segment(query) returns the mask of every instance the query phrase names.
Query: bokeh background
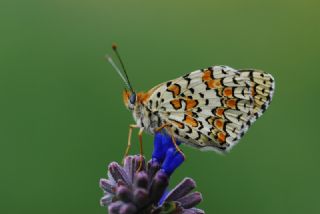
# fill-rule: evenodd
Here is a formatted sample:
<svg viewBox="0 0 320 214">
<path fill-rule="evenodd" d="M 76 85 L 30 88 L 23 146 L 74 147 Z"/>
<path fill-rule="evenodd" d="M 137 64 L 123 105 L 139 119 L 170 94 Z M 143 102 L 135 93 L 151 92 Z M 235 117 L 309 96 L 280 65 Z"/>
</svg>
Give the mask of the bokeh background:
<svg viewBox="0 0 320 214">
<path fill-rule="evenodd" d="M 160 1 L 140 0 L 95 0 L 87 1 L 65 0 L 0 0 L 0 214 L 29 214 L 106 213 L 106 209 L 98 206 L 102 192 L 98 186 L 99 177 L 106 177 L 106 167 L 109 162 L 121 160 L 127 141 L 128 124 L 133 123 L 132 117 L 123 105 L 121 94 L 124 85 L 103 56 L 111 51 L 111 42 L 117 42 L 133 84 L 137 90 L 147 90 L 157 84 L 198 69 L 217 64 L 225 64 L 235 68 L 259 68 L 273 74 L 276 80 L 276 90 L 273 102 L 265 115 L 254 124 L 238 146 L 227 157 L 210 152 L 205 153 L 189 148 L 183 148 L 188 159 L 172 178 L 173 185 L 186 176 L 192 176 L 198 183 L 197 190 L 203 193 L 204 201 L 200 207 L 208 213 L 283 214 L 319 213 L 320 148 L 319 133 L 319 96 L 320 2 L 315 0 L 293 1 L 270 0 L 266 1 L 242 0 L 217 1 L 165 0 Z M 145 149 L 148 158 L 152 150 L 152 137 L 144 135 Z M 137 138 L 134 137 L 132 153 L 138 153 Z"/>
</svg>

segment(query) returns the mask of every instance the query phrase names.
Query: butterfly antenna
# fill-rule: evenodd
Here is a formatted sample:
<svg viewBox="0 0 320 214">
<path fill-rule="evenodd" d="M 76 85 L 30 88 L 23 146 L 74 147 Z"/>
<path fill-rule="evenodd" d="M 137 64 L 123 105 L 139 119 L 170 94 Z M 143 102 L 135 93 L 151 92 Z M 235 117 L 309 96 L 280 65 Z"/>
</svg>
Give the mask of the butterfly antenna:
<svg viewBox="0 0 320 214">
<path fill-rule="evenodd" d="M 120 70 L 114 62 L 110 56 L 106 55 L 106 58 L 109 62 L 119 75 L 122 79 L 126 85 L 128 89 L 129 88 L 132 92 L 132 89 L 127 79 L 125 78 Z"/>
<path fill-rule="evenodd" d="M 117 46 L 116 44 L 112 44 L 112 48 L 116 55 L 120 63 L 124 73 L 127 80 L 127 82 L 131 91 L 133 92 L 133 89 L 128 76 L 123 62 L 118 51 L 117 50 Z"/>
</svg>

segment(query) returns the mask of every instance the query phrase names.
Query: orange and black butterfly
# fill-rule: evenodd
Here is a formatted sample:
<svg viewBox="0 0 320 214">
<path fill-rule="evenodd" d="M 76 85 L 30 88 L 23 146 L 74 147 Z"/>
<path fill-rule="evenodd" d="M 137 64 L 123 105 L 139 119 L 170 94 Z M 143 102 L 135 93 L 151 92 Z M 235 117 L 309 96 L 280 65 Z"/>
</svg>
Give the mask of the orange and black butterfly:
<svg viewBox="0 0 320 214">
<path fill-rule="evenodd" d="M 139 128 L 140 143 L 143 131 L 152 134 L 158 131 L 162 130 L 172 137 L 174 143 L 178 151 L 182 152 L 176 145 L 175 140 L 178 140 L 184 144 L 194 147 L 200 150 L 211 150 L 221 152 L 229 151 L 242 137 L 248 130 L 252 123 L 256 121 L 264 112 L 268 107 L 272 99 L 275 87 L 275 82 L 272 75 L 256 69 L 241 69 L 237 70 L 227 66 L 213 66 L 203 69 L 197 70 L 177 78 L 160 84 L 145 92 L 136 92 L 131 85 L 121 59 L 114 44 L 113 49 L 118 57 L 124 71 L 121 71 L 109 56 L 108 59 L 125 83 L 128 88 L 123 92 L 124 104 L 132 113 L 136 124 L 130 125 L 127 153 L 130 146 L 132 128 Z"/>
</svg>

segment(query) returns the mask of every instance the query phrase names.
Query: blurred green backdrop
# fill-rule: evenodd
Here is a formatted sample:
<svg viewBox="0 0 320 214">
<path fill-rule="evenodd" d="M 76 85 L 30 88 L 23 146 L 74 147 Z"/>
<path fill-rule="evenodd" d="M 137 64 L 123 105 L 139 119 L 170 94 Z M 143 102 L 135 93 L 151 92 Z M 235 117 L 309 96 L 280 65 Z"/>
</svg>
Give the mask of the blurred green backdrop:
<svg viewBox="0 0 320 214">
<path fill-rule="evenodd" d="M 0 0 L 0 7 L 0 214 L 18 214 L 107 213 L 98 205 L 102 192 L 98 186 L 99 177 L 106 177 L 106 165 L 113 160 L 120 161 L 127 142 L 128 124 L 133 122 L 132 115 L 123 107 L 121 93 L 124 84 L 104 59 L 104 55 L 111 50 L 111 42 L 117 42 L 126 64 L 133 84 L 138 90 L 148 90 L 156 84 L 177 77 L 194 70 L 216 64 L 224 64 L 237 68 L 259 68 L 273 74 L 276 80 L 276 90 L 273 102 L 265 115 L 254 124 L 238 146 L 228 156 L 221 156 L 211 152 L 204 153 L 188 148 L 183 148 L 188 159 L 172 178 L 172 185 L 186 176 L 192 176 L 198 183 L 197 190 L 203 192 L 204 200 L 200 207 L 210 213 L 232 214 L 237 213 L 253 214 L 286 213 L 319 213 L 320 145 L 318 134 L 319 80 L 320 18 L 318 0 L 293 1 L 258 1 L 250 0 L 208 1 L 164 0 L 160 1 L 140 0 L 133 1 L 105 0 L 79 1 L 71 0 Z M 152 136 L 145 136 L 145 150 L 149 158 L 152 150 Z M 138 146 L 134 146 L 132 153 L 138 152 Z"/>
</svg>

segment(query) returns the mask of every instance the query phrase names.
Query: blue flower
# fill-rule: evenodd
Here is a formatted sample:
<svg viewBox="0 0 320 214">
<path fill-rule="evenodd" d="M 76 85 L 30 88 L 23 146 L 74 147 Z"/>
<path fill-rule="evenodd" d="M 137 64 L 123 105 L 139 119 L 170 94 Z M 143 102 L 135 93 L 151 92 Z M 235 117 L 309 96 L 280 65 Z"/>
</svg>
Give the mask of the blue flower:
<svg viewBox="0 0 320 214">
<path fill-rule="evenodd" d="M 176 150 L 171 137 L 163 133 L 159 132 L 158 131 L 155 135 L 154 140 L 154 150 L 152 156 L 152 160 L 162 164 L 161 169 L 170 176 L 174 171 L 177 168 L 181 165 L 184 160 L 184 158 L 182 154 Z M 181 144 L 178 140 L 177 143 L 179 145 Z"/>
</svg>

